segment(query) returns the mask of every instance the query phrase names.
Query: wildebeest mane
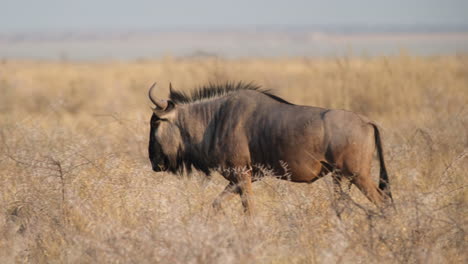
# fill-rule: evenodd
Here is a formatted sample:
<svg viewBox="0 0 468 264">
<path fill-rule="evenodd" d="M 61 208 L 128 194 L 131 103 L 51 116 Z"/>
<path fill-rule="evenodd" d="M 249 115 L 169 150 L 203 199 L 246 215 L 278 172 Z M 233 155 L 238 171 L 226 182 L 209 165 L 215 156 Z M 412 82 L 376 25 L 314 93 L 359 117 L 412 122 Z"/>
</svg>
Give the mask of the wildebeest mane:
<svg viewBox="0 0 468 264">
<path fill-rule="evenodd" d="M 225 83 L 210 83 L 197 89 L 193 90 L 190 94 L 185 92 L 179 91 L 171 90 L 170 94 L 170 98 L 174 103 L 179 104 L 187 104 L 199 101 L 206 99 L 214 98 L 230 94 L 238 91 L 245 90 L 249 90 L 256 91 L 263 94 L 268 96 L 273 99 L 279 102 L 292 105 L 292 104 L 285 100 L 273 94 L 272 94 L 270 90 L 262 89 L 260 86 L 253 83 L 236 82 L 227 82 Z"/>
</svg>

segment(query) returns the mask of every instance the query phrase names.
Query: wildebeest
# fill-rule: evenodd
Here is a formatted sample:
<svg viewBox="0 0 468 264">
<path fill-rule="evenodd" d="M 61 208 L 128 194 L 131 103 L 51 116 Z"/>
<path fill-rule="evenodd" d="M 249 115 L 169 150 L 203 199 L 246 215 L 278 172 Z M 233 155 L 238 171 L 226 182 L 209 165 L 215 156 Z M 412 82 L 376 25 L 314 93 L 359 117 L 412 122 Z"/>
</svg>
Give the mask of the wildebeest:
<svg viewBox="0 0 468 264">
<path fill-rule="evenodd" d="M 149 90 L 149 98 L 155 106 L 151 119 L 149 146 L 149 157 L 154 171 L 168 171 L 179 174 L 185 167 L 189 171 L 192 167 L 207 174 L 214 170 L 218 171 L 230 182 L 213 203 L 214 208 L 219 208 L 222 200 L 234 194 L 239 194 L 246 212 L 250 214 L 252 209 L 252 196 L 251 183 L 256 179 L 255 175 L 259 167 L 269 168 L 276 175 L 288 175 L 283 177 L 294 182 L 302 182 L 311 183 L 332 171 L 340 171 L 334 174 L 334 181 L 338 186 L 343 176 L 347 178 L 365 194 L 369 200 L 378 205 L 391 198 L 387 173 L 384 160 L 379 130 L 377 126 L 367 118 L 354 112 L 297 105 L 290 103 L 255 85 L 242 83 L 228 83 L 224 84 L 211 84 L 195 90 L 190 94 L 176 91 L 170 86 L 169 100 L 158 99 L 152 94 L 155 83 Z M 370 174 L 373 155 L 376 148 L 380 165 L 380 179 L 378 187 L 372 180 Z"/>
</svg>

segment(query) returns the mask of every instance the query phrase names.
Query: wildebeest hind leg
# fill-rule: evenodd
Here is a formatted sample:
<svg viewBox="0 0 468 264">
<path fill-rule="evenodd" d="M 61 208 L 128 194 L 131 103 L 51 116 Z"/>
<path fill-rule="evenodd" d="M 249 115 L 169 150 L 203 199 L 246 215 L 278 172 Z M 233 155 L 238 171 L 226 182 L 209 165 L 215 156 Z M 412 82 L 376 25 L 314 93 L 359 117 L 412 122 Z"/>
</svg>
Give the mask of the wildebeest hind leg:
<svg viewBox="0 0 468 264">
<path fill-rule="evenodd" d="M 343 194 L 344 192 L 341 185 L 342 182 L 344 177 L 340 170 L 339 170 L 329 163 L 321 160 L 322 168 L 320 172 L 319 177 L 322 177 L 327 175 L 330 174 L 333 180 L 333 189 L 334 193 L 338 199 L 339 199 L 343 198 Z"/>
<path fill-rule="evenodd" d="M 358 164 L 354 162 L 347 164 L 344 169 L 346 176 L 350 179 L 351 183 L 355 185 L 367 198 L 377 206 L 382 205 L 383 197 L 382 193 L 374 182 L 371 177 L 370 170 L 370 158 L 369 161 L 363 163 L 359 166 L 352 166 Z"/>
<path fill-rule="evenodd" d="M 361 143 L 359 144 L 351 144 L 343 156 L 342 171 L 346 177 L 348 177 L 355 186 L 372 202 L 377 206 L 381 206 L 383 200 L 383 196 L 376 183 L 372 180 L 371 173 L 371 168 L 374 150 L 373 143 L 374 138 L 370 137 L 364 141 L 356 141 Z"/>
<path fill-rule="evenodd" d="M 352 177 L 352 182 L 367 198 L 377 206 L 381 206 L 383 201 L 383 196 L 381 192 L 378 188 L 377 186 L 372 180 L 369 175 L 356 175 Z"/>
</svg>

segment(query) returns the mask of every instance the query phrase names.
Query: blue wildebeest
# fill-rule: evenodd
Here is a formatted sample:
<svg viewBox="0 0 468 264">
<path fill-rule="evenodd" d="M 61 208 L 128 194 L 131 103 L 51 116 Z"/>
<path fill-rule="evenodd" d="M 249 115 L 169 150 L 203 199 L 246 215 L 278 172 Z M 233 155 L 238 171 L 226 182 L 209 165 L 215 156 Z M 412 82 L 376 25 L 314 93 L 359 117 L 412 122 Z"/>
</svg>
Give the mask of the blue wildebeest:
<svg viewBox="0 0 468 264">
<path fill-rule="evenodd" d="M 222 200 L 234 194 L 239 194 L 246 212 L 250 214 L 252 209 L 252 195 L 251 184 L 258 167 L 266 167 L 271 169 L 275 175 L 288 175 L 287 180 L 311 183 L 335 169 L 341 173 L 334 173 L 334 182 L 338 185 L 345 176 L 366 195 L 368 199 L 377 205 L 391 199 L 391 195 L 384 160 L 379 130 L 376 125 L 364 116 L 348 111 L 296 105 L 288 102 L 252 84 L 234 83 L 213 84 L 194 90 L 190 95 L 170 88 L 169 100 L 158 99 L 151 93 L 155 85 L 149 89 L 149 97 L 155 106 L 151 119 L 149 146 L 149 157 L 154 171 L 180 172 L 185 168 L 191 171 L 192 167 L 207 174 L 217 169 L 229 182 L 223 192 L 214 200 L 213 207 L 219 208 Z M 380 164 L 380 179 L 378 187 L 372 180 L 370 174 L 373 155 L 376 148 Z"/>
</svg>

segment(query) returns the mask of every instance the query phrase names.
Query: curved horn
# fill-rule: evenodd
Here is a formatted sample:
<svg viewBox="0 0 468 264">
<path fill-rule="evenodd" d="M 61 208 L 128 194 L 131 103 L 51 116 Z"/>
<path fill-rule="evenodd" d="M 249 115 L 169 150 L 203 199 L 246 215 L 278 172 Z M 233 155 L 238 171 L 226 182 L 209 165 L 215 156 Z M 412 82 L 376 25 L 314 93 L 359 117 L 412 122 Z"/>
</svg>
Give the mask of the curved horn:
<svg viewBox="0 0 468 264">
<path fill-rule="evenodd" d="M 150 88 L 148 94 L 149 98 L 154 105 L 159 109 L 164 110 L 167 108 L 168 104 L 168 102 L 167 101 L 158 99 L 154 99 L 152 96 L 152 91 L 155 86 L 156 86 L 156 81 Z"/>
<path fill-rule="evenodd" d="M 156 105 L 156 103 L 154 99 L 152 97 L 152 91 L 154 87 L 155 87 L 157 83 L 155 81 L 152 86 L 150 88 L 148 94 L 149 98 L 152 102 L 152 103 Z"/>
<path fill-rule="evenodd" d="M 171 94 L 174 92 L 171 82 L 169 84 L 169 89 Z"/>
</svg>

